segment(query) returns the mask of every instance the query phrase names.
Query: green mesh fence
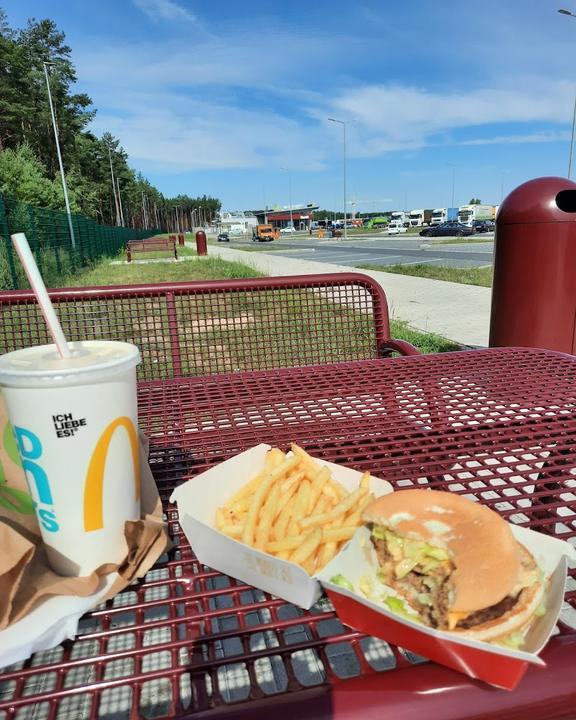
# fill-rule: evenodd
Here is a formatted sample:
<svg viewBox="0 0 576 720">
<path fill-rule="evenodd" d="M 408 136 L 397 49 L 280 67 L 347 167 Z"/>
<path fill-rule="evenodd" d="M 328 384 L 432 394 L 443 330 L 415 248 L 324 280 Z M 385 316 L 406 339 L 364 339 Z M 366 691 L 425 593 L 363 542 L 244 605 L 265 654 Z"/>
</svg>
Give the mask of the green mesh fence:
<svg viewBox="0 0 576 720">
<path fill-rule="evenodd" d="M 26 288 L 27 282 L 10 240 L 10 235 L 17 232 L 25 233 L 45 281 L 48 287 L 59 287 L 76 272 L 105 256 L 114 256 L 125 247 L 129 240 L 147 238 L 160 233 L 159 229 L 138 229 L 101 225 L 91 219 L 79 214 L 71 214 L 75 242 L 73 246 L 66 212 L 36 207 L 12 198 L 0 195 L 0 290 Z"/>
</svg>

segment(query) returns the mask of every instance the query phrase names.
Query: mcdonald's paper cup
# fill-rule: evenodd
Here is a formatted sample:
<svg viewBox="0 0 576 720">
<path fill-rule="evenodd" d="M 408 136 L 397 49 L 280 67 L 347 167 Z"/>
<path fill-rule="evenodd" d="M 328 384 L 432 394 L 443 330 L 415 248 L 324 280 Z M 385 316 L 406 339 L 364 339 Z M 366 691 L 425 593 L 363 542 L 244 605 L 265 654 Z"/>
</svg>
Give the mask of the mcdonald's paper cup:
<svg viewBox="0 0 576 720">
<path fill-rule="evenodd" d="M 2 389 L 50 564 L 57 573 L 70 576 L 89 574 L 103 563 L 120 563 L 127 554 L 124 530 L 125 521 L 138 519 L 140 515 L 136 387 L 136 367 L 140 360 L 139 350 L 129 343 L 96 340 L 71 343 L 72 358 L 61 359 L 54 345 L 30 347 L 0 356 L 0 385 Z"/>
</svg>

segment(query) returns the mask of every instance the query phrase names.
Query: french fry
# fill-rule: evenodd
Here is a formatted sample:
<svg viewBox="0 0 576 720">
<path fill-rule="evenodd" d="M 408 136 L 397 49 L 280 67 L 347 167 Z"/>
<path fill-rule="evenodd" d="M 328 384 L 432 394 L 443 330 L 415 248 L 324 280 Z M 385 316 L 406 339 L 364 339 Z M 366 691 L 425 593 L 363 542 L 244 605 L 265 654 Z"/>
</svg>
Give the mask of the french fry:
<svg viewBox="0 0 576 720">
<path fill-rule="evenodd" d="M 358 526 L 347 526 L 337 528 L 333 528 L 323 531 L 322 541 L 323 543 L 332 542 L 343 542 L 349 540 L 354 534 L 358 528 Z"/>
<path fill-rule="evenodd" d="M 325 566 L 335 555 L 337 551 L 337 544 L 334 540 L 329 542 L 325 543 L 321 546 L 320 552 L 318 557 L 317 566 L 319 570 L 325 567 Z"/>
<path fill-rule="evenodd" d="M 331 483 L 327 482 L 322 488 L 322 493 L 328 497 L 329 497 L 337 501 L 339 500 L 339 496 L 333 488 Z"/>
<path fill-rule="evenodd" d="M 303 480 L 300 484 L 294 507 L 288 527 L 287 531 L 289 535 L 296 535 L 299 530 L 298 523 L 306 514 L 308 506 L 310 494 L 310 484 L 308 480 Z"/>
<path fill-rule="evenodd" d="M 328 495 L 321 494 L 315 506 L 311 511 L 311 515 L 320 515 L 330 510 L 334 505 L 330 502 L 334 499 L 327 496 Z"/>
<path fill-rule="evenodd" d="M 365 508 L 374 500 L 374 494 L 369 494 L 368 496 L 358 503 L 357 507 L 350 512 L 350 514 L 346 516 L 345 521 L 344 521 L 346 525 L 360 525 L 361 516 Z"/>
<path fill-rule="evenodd" d="M 371 472 L 367 471 L 362 475 L 360 482 L 359 487 L 368 490 L 369 488 L 370 473 Z"/>
<path fill-rule="evenodd" d="M 330 477 L 328 481 L 330 485 L 333 489 L 336 495 L 339 500 L 343 500 L 348 494 L 346 490 L 338 483 Z"/>
<path fill-rule="evenodd" d="M 224 524 L 218 529 L 223 533 L 235 539 L 241 539 L 242 535 L 243 527 L 242 525 L 228 525 Z"/>
<path fill-rule="evenodd" d="M 301 563 L 301 567 L 311 576 L 315 574 L 316 568 L 316 555 L 312 554 L 307 560 Z"/>
<path fill-rule="evenodd" d="M 281 487 L 281 491 L 283 494 L 290 491 L 293 486 L 297 486 L 300 481 L 304 478 L 304 473 L 301 471 L 297 471 L 292 474 L 288 475 L 286 480 L 282 483 Z"/>
<path fill-rule="evenodd" d="M 215 524 L 217 529 L 221 529 L 226 523 L 226 518 L 222 507 L 217 507 L 215 515 Z"/>
<path fill-rule="evenodd" d="M 311 485 L 310 497 L 307 514 L 311 514 L 322 492 L 322 489 L 324 485 L 330 477 L 329 469 L 325 465 L 313 477 Z"/>
<path fill-rule="evenodd" d="M 341 515 L 349 511 L 359 500 L 365 496 L 366 492 L 363 488 L 359 488 L 347 496 L 330 511 L 321 515 L 317 515 L 302 519 L 299 524 L 301 529 L 307 529 L 316 525 L 328 523 L 336 519 Z"/>
<path fill-rule="evenodd" d="M 314 528 L 305 538 L 303 543 L 293 553 L 290 558 L 291 561 L 297 564 L 302 564 L 314 553 L 320 543 L 322 536 L 322 532 L 320 528 Z"/>
<path fill-rule="evenodd" d="M 252 545 L 259 512 L 265 497 L 275 481 L 291 469 L 297 464 L 298 460 L 295 455 L 286 459 L 269 473 L 264 478 L 258 486 L 251 502 L 242 536 L 242 541 L 248 545 Z"/>
<path fill-rule="evenodd" d="M 270 491 L 263 508 L 260 519 L 255 532 L 254 546 L 258 549 L 264 549 L 268 541 L 273 521 L 275 517 L 277 508 L 280 498 L 280 488 L 276 484 Z"/>
<path fill-rule="evenodd" d="M 273 448 L 266 453 L 264 471 L 269 472 L 280 465 L 285 459 L 285 454 L 278 448 Z"/>
<path fill-rule="evenodd" d="M 220 507 L 220 509 L 227 523 L 233 523 L 235 518 L 237 514 L 234 510 L 225 505 Z"/>
<path fill-rule="evenodd" d="M 241 514 L 247 512 L 250 506 L 252 498 L 254 493 L 249 494 L 251 495 L 245 497 L 234 503 L 228 503 L 228 507 L 236 514 Z"/>
<path fill-rule="evenodd" d="M 337 542 L 345 541 L 351 538 L 358 527 L 347 526 L 340 528 L 329 528 L 321 530 L 321 538 L 320 543 Z M 296 549 L 303 543 L 307 536 L 305 533 L 300 535 L 289 537 L 279 541 L 270 541 L 266 546 L 266 552 L 277 553 L 286 550 L 291 550 Z"/>
<path fill-rule="evenodd" d="M 291 519 L 295 503 L 295 492 L 298 486 L 294 486 L 292 494 L 285 503 L 283 508 L 282 508 L 274 526 L 273 533 L 276 539 L 280 540 L 285 537 L 289 523 Z"/>
<path fill-rule="evenodd" d="M 291 449 L 293 454 L 299 457 L 299 459 L 308 465 L 316 466 L 316 463 L 312 457 L 302 448 L 295 443 L 291 443 Z"/>
<path fill-rule="evenodd" d="M 263 471 L 259 473 L 247 483 L 238 490 L 226 503 L 230 507 L 237 504 L 254 493 L 260 483 L 267 473 Z"/>
</svg>

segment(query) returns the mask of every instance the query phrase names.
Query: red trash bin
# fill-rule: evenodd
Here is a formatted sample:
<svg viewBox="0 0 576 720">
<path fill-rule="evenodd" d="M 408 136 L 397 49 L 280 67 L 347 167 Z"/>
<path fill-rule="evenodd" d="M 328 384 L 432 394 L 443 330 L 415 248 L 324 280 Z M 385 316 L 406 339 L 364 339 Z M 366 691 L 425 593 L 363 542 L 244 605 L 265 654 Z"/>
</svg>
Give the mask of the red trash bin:
<svg viewBox="0 0 576 720">
<path fill-rule="evenodd" d="M 185 244 L 185 238 L 184 233 L 179 233 L 178 236 L 178 242 L 179 246 L 184 246 Z"/>
<path fill-rule="evenodd" d="M 207 240 L 205 232 L 202 230 L 196 231 L 196 247 L 198 256 L 207 256 Z"/>
<path fill-rule="evenodd" d="M 494 271 L 489 346 L 517 346 L 542 348 L 576 354 L 576 183 L 561 177 L 545 177 L 526 182 L 509 194 L 500 207 L 496 221 L 494 263 Z"/>
</svg>

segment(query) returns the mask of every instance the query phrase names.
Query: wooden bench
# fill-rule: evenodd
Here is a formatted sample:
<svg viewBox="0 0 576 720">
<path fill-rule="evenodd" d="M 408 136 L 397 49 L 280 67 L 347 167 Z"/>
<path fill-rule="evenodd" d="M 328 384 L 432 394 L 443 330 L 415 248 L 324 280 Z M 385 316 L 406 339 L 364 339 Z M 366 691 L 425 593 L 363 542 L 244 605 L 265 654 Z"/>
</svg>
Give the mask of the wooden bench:
<svg viewBox="0 0 576 720">
<path fill-rule="evenodd" d="M 132 240 L 128 242 L 126 252 L 127 262 L 132 262 L 132 254 L 139 253 L 162 252 L 171 252 L 176 260 L 178 259 L 176 242 L 173 235 L 169 237 L 155 237 L 142 240 Z"/>
</svg>

